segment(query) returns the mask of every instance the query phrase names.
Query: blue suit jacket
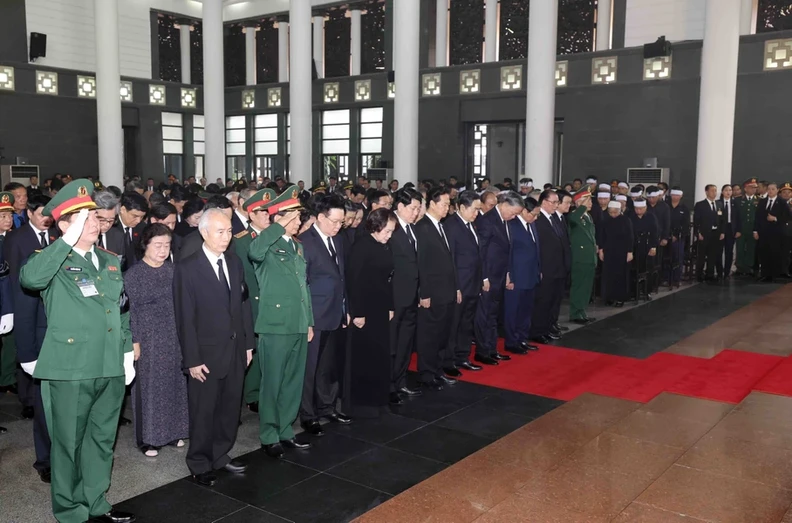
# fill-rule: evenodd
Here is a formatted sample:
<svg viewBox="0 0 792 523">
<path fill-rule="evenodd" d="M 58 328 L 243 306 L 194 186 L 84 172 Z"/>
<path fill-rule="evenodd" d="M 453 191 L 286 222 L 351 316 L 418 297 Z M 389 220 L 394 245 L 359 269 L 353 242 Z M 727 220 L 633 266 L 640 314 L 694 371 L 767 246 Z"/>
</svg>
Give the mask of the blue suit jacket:
<svg viewBox="0 0 792 523">
<path fill-rule="evenodd" d="M 344 319 L 345 279 L 345 259 L 344 242 L 339 235 L 332 239 L 339 263 L 334 262 L 325 243 L 315 228 L 311 227 L 297 238 L 304 247 L 304 255 L 306 262 L 306 276 L 311 296 L 314 320 L 314 329 L 327 331 L 334 330 L 340 327 Z"/>
<path fill-rule="evenodd" d="M 510 243 L 505 228 L 496 207 L 476 219 L 482 263 L 482 279 L 489 279 L 491 285 L 499 289 L 504 287 L 506 274 L 509 268 L 510 250 Z"/>
<path fill-rule="evenodd" d="M 451 215 L 444 222 L 444 227 L 453 255 L 457 278 L 457 287 L 465 297 L 477 297 L 482 291 L 482 273 L 479 246 L 475 238 L 458 215 Z"/>
<path fill-rule="evenodd" d="M 509 269 L 510 279 L 517 290 L 530 290 L 537 286 L 541 279 L 541 255 L 538 232 L 534 223 L 529 225 L 534 236 L 525 228 L 519 218 L 514 218 L 509 224 L 512 241 Z"/>
</svg>

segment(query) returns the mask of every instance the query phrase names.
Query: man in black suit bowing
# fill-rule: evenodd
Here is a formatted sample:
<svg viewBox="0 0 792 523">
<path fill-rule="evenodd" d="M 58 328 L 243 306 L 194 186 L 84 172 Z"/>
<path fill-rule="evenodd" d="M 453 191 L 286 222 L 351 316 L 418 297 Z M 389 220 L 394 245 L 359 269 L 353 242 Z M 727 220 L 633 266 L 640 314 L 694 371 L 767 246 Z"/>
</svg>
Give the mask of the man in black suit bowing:
<svg viewBox="0 0 792 523">
<path fill-rule="evenodd" d="M 421 395 L 422 391 L 408 388 L 406 378 L 411 356 L 415 348 L 417 318 L 419 277 L 417 259 L 418 243 L 416 239 L 413 225 L 419 216 L 422 199 L 421 194 L 413 189 L 403 188 L 395 192 L 393 208 L 399 223 L 388 243 L 393 254 L 394 274 L 392 279 L 394 302 L 394 316 L 390 328 L 390 344 L 392 356 L 392 366 L 390 400 L 391 404 L 402 404 L 401 394 L 409 397 Z"/>
<path fill-rule="evenodd" d="M 497 196 L 497 204 L 477 220 L 477 228 L 480 241 L 480 249 L 482 261 L 483 289 L 479 301 L 475 319 L 476 343 L 476 361 L 488 365 L 496 365 L 502 360 L 510 360 L 510 356 L 501 354 L 497 351 L 498 329 L 498 319 L 504 295 L 510 256 L 511 240 L 508 224 L 524 209 L 524 199 L 514 191 L 504 191 Z"/>
<path fill-rule="evenodd" d="M 139 260 L 135 251 L 138 240 L 139 230 L 135 232 L 135 228 L 142 222 L 149 210 L 149 204 L 145 197 L 133 191 L 123 193 L 118 212 L 118 221 L 113 227 L 123 234 L 124 243 L 122 252 L 111 251 L 115 253 L 123 255 L 122 270 L 126 270 Z"/>
<path fill-rule="evenodd" d="M 447 215 L 450 205 L 450 196 L 447 188 L 431 188 L 427 193 L 427 213 L 415 226 L 415 234 L 418 242 L 419 304 L 417 316 L 417 344 L 419 381 L 423 385 L 440 391 L 445 384 L 452 385 L 457 381 L 445 375 L 441 365 L 445 361 L 450 330 L 456 305 L 461 302 L 461 293 L 457 287 L 456 274 L 451 249 L 441 221 Z"/>
<path fill-rule="evenodd" d="M 444 365 L 445 374 L 456 378 L 461 375 L 460 369 L 475 371 L 481 370 L 481 367 L 470 362 L 471 344 L 474 330 L 473 325 L 476 309 L 483 284 L 479 240 L 474 224 L 481 207 L 481 200 L 475 191 L 468 190 L 460 192 L 457 198 L 458 211 L 444 222 L 445 232 L 452 251 L 457 278 L 457 288 L 461 291 L 462 299 L 455 310 L 449 337 L 447 357 L 452 359 Z"/>
<path fill-rule="evenodd" d="M 117 220 L 119 200 L 112 192 L 106 190 L 93 193 L 93 199 L 97 206 L 97 217 L 99 221 L 99 236 L 97 242 L 98 246 L 118 256 L 123 267 L 123 260 L 125 240 L 123 229 L 115 226 Z"/>
<path fill-rule="evenodd" d="M 571 268 L 571 258 L 569 242 L 564 223 L 556 212 L 560 203 L 560 195 L 551 189 L 546 189 L 539 196 L 540 212 L 535 223 L 539 238 L 540 253 L 541 279 L 536 289 L 533 319 L 531 327 L 531 340 L 546 344 L 561 336 L 553 327 L 563 297 L 566 280 Z"/>
<path fill-rule="evenodd" d="M 345 253 L 343 241 L 336 237 L 342 226 L 345 213 L 343 199 L 336 194 L 317 197 L 314 207 L 316 221 L 313 226 L 299 236 L 298 240 L 302 243 L 306 262 L 306 277 L 310 290 L 314 321 L 314 335 L 308 346 L 300 412 L 301 425 L 307 433 L 319 436 L 324 433 L 319 421 L 323 417 L 335 422 L 347 424 L 352 420 L 335 410 L 340 391 L 340 380 L 344 368 L 342 355 L 345 349 L 345 328 L 347 323 L 345 301 Z"/>
<path fill-rule="evenodd" d="M 721 258 L 724 236 L 724 225 L 722 203 L 716 200 L 717 194 L 717 186 L 710 184 L 705 187 L 706 199 L 696 203 L 694 209 L 694 236 L 698 239 L 696 273 L 698 281 L 706 280 L 712 280 L 716 271 L 719 278 L 722 278 L 723 268 Z"/>
<path fill-rule="evenodd" d="M 761 280 L 770 283 L 782 273 L 781 260 L 781 248 L 783 240 L 783 225 L 789 218 L 789 210 L 786 200 L 780 197 L 777 183 L 768 183 L 767 188 L 767 197 L 763 200 L 759 200 L 754 227 L 754 238 L 758 240 L 758 256 L 761 269 Z"/>
<path fill-rule="evenodd" d="M 173 289 L 176 320 L 183 357 L 183 367 L 189 372 L 188 385 L 188 398 L 190 425 L 190 444 L 186 459 L 187 464 L 196 481 L 205 486 L 212 486 L 217 479 L 214 471 L 223 468 L 233 473 L 243 473 L 246 466 L 236 460 L 231 460 L 228 454 L 235 442 L 240 416 L 245 368 L 250 363 L 256 342 L 253 335 L 251 309 L 243 290 L 245 286 L 242 262 L 232 250 L 227 251 L 232 235 L 231 220 L 219 209 L 211 209 L 202 216 L 198 228 L 204 240 L 203 248 L 175 265 Z"/>
</svg>

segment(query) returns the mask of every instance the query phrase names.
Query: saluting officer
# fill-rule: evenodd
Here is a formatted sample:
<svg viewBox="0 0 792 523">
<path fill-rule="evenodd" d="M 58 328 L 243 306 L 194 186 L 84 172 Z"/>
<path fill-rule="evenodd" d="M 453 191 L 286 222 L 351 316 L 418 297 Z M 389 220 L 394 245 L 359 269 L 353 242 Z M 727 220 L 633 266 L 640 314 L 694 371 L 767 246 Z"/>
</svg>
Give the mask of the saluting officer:
<svg viewBox="0 0 792 523">
<path fill-rule="evenodd" d="M 591 193 L 585 188 L 576 193 L 573 197 L 577 207 L 569 215 L 570 237 L 572 260 L 570 298 L 570 321 L 584 325 L 595 320 L 587 316 L 586 309 L 591 299 L 597 262 L 597 250 L 595 228 L 594 222 L 589 212 L 592 206 Z"/>
<path fill-rule="evenodd" d="M 248 289 L 252 312 L 252 316 L 255 320 L 258 316 L 260 292 L 254 266 L 248 255 L 251 244 L 256 237 L 270 225 L 270 217 L 265 205 L 276 197 L 275 191 L 271 189 L 262 189 L 246 200 L 241 207 L 247 212 L 249 221 L 247 229 L 237 234 L 233 242 L 234 249 L 243 264 L 245 280 Z M 244 400 L 250 410 L 254 412 L 259 412 L 259 389 L 261 378 L 261 373 L 258 353 L 256 352 L 247 371 L 244 384 Z"/>
<path fill-rule="evenodd" d="M 299 191 L 296 186 L 289 186 L 276 198 L 262 205 L 272 215 L 277 215 L 274 222 L 251 242 L 248 255 L 254 266 L 263 301 L 260 305 L 254 329 L 258 337 L 258 352 L 261 370 L 259 405 L 260 427 L 260 442 L 269 456 L 277 458 L 284 454 L 283 447 L 305 449 L 312 445 L 295 440 L 292 425 L 297 416 L 301 400 L 307 353 L 307 345 L 313 336 L 313 316 L 306 278 L 306 263 L 301 246 L 293 240 L 300 228 L 300 211 Z"/>
<path fill-rule="evenodd" d="M 741 236 L 736 240 L 737 250 L 736 259 L 737 275 L 753 275 L 756 259 L 756 248 L 757 240 L 753 237 L 757 207 L 759 203 L 756 193 L 758 182 L 756 178 L 751 178 L 743 183 L 744 195 L 738 199 L 737 203 L 741 220 Z"/>
<path fill-rule="evenodd" d="M 20 283 L 25 288 L 41 291 L 47 314 L 48 328 L 37 360 L 23 364 L 23 370 L 41 381 L 43 403 L 52 442 L 51 457 L 51 491 L 54 517 L 61 523 L 103 522 L 128 523 L 135 520 L 134 515 L 113 510 L 104 496 L 110 484 L 114 445 L 125 387 L 134 377 L 133 356 L 128 314 L 120 265 L 117 257 L 95 246 L 99 232 L 99 224 L 91 195 L 94 186 L 89 180 L 76 180 L 66 185 L 46 206 L 42 214 L 53 218 L 63 235 L 46 249 L 32 255 L 20 271 Z"/>
<path fill-rule="evenodd" d="M 11 192 L 0 192 L 0 335 L 8 334 L 13 329 L 13 308 L 12 289 L 9 264 L 6 260 L 2 251 L 6 232 L 13 227 L 14 197 Z M 0 379 L 8 383 L 0 388 L 1 392 L 18 392 L 14 381 L 17 355 L 12 335 L 4 337 L 0 343 Z M 0 434 L 7 432 L 4 427 L 0 427 Z"/>
</svg>

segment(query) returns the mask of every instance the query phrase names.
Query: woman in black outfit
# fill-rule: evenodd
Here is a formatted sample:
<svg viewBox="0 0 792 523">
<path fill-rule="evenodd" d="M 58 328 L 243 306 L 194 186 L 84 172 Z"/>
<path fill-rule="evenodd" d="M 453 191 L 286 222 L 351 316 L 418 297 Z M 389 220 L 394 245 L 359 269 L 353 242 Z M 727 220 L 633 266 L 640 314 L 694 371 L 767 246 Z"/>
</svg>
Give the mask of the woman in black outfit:
<svg viewBox="0 0 792 523">
<path fill-rule="evenodd" d="M 397 219 L 392 211 L 382 208 L 371 212 L 364 223 L 367 233 L 358 236 L 349 253 L 346 265 L 346 280 L 348 284 L 348 304 L 351 321 L 348 330 L 350 353 L 347 384 L 348 392 L 345 396 L 345 412 L 357 417 L 377 417 L 388 406 L 391 368 L 391 361 L 389 338 L 389 323 L 394 313 L 391 279 L 393 272 L 392 254 L 387 244 L 395 228 Z"/>
</svg>

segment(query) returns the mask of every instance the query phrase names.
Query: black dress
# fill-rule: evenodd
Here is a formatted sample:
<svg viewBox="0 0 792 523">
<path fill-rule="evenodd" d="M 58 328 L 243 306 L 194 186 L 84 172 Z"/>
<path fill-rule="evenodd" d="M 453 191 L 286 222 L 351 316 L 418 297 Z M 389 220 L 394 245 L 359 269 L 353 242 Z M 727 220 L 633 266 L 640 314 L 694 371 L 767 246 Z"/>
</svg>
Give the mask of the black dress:
<svg viewBox="0 0 792 523">
<path fill-rule="evenodd" d="M 346 264 L 346 274 L 350 318 L 365 317 L 365 325 L 360 329 L 351 322 L 348 328 L 349 358 L 347 386 L 345 397 L 345 412 L 358 417 L 376 417 L 388 406 L 391 375 L 391 361 L 389 337 L 389 312 L 394 310 L 391 280 L 393 272 L 392 254 L 389 247 L 376 241 L 369 233 L 357 237 L 351 248 Z"/>
<path fill-rule="evenodd" d="M 604 257 L 602 265 L 602 298 L 607 302 L 623 302 L 629 300 L 629 285 L 630 271 L 627 259 L 627 254 L 633 251 L 633 230 L 631 220 L 623 215 L 613 218 L 605 215 L 600 225 L 598 242 L 599 246 L 604 252 Z"/>
</svg>

